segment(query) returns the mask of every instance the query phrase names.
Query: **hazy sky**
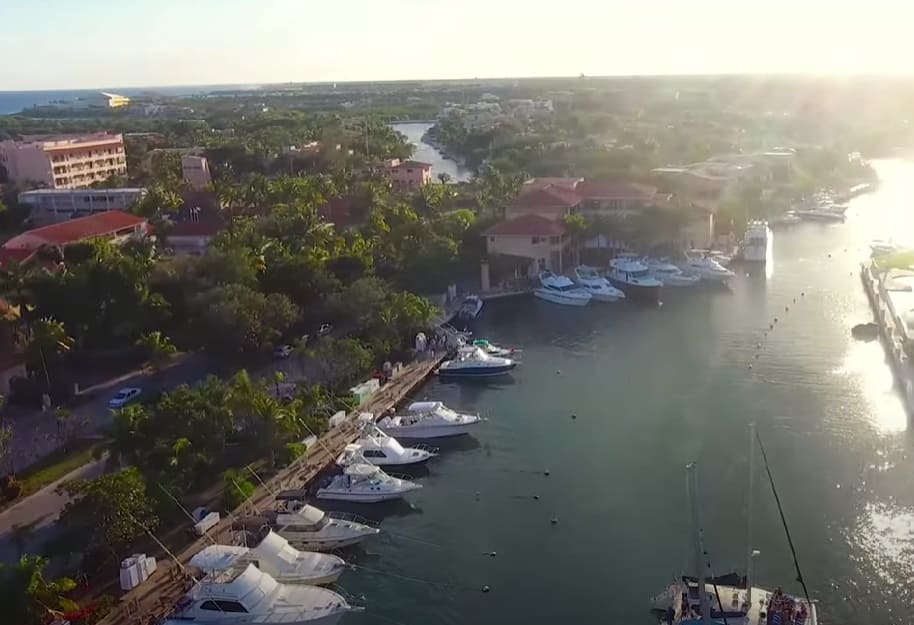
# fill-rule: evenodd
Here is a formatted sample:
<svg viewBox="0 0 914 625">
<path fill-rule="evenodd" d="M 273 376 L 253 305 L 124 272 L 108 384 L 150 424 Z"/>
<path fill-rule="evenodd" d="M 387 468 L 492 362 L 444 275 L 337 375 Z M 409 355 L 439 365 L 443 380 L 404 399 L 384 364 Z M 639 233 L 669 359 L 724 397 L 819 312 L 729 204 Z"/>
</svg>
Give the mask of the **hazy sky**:
<svg viewBox="0 0 914 625">
<path fill-rule="evenodd" d="M 907 0 L 505 0 L 0 0 L 0 90 L 49 89 L 204 84 L 521 76 L 761 72 L 914 73 L 914 2 Z"/>
</svg>

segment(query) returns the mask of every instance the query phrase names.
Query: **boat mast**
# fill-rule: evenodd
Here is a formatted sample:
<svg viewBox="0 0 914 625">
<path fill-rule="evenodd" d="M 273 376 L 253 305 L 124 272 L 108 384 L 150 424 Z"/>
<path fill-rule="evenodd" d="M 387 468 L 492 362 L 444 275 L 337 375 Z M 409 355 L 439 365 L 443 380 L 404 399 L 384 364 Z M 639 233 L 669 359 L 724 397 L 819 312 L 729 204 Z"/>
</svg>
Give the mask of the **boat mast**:
<svg viewBox="0 0 914 625">
<path fill-rule="evenodd" d="M 693 528 L 695 535 L 695 559 L 701 616 L 703 625 L 711 625 L 710 616 L 710 605 L 707 594 L 704 573 L 704 549 L 700 524 L 697 496 L 698 492 L 697 469 L 696 463 L 692 461 L 687 467 L 687 489 L 690 503 Z"/>
<path fill-rule="evenodd" d="M 752 583 L 753 561 L 755 552 L 753 545 L 753 497 L 755 477 L 755 423 L 749 423 L 749 460 L 747 502 L 747 557 L 746 580 L 747 591 L 746 596 L 746 602 L 751 610 L 752 600 Z"/>
</svg>

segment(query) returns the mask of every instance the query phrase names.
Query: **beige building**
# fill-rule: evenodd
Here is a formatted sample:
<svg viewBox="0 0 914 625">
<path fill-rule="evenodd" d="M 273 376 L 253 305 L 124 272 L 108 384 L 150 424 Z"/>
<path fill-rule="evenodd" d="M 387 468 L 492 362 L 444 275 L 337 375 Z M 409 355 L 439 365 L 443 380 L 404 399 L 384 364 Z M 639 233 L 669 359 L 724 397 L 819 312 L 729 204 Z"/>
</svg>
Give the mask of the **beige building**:
<svg viewBox="0 0 914 625">
<path fill-rule="evenodd" d="M 564 271 L 563 260 L 563 252 L 568 241 L 565 225 L 563 221 L 532 214 L 519 216 L 494 225 L 485 231 L 487 252 L 490 256 L 495 255 L 510 256 L 525 259 L 525 273 L 527 277 L 535 276 L 539 271 L 547 269 L 560 273 Z"/>
<path fill-rule="evenodd" d="M 40 184 L 52 189 L 61 189 L 85 187 L 113 176 L 127 174 L 126 157 L 122 135 L 102 132 L 82 135 L 32 135 L 0 142 L 0 183 L 5 178 L 12 182 Z"/>
<path fill-rule="evenodd" d="M 197 191 L 201 191 L 210 187 L 212 183 L 212 179 L 209 166 L 206 157 L 194 155 L 184 155 L 181 157 L 182 173 L 182 177 L 189 185 L 192 190 Z"/>
</svg>

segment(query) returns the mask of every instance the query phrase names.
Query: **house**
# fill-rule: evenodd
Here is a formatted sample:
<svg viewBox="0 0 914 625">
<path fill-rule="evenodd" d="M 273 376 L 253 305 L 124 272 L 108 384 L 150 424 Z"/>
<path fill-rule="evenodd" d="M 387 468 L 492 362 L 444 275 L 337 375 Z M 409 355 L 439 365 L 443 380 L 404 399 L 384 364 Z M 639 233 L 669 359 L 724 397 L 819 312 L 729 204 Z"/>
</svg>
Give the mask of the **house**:
<svg viewBox="0 0 914 625">
<path fill-rule="evenodd" d="M 20 262 L 27 262 L 42 246 L 62 246 L 95 239 L 107 239 L 119 243 L 146 235 L 148 226 L 146 219 L 119 211 L 110 211 L 66 221 L 30 230 L 9 239 L 0 249 L 0 258 L 11 257 Z"/>
<path fill-rule="evenodd" d="M 399 159 L 393 159 L 385 162 L 385 173 L 393 188 L 400 190 L 415 190 L 424 185 L 432 182 L 431 164 L 418 161 L 409 160 L 401 162 Z"/>
<path fill-rule="evenodd" d="M 188 255 L 200 256 L 204 254 L 209 247 L 214 237 L 224 228 L 223 224 L 211 221 L 195 222 L 188 221 L 175 223 L 166 237 L 167 245 L 175 255 L 183 256 Z"/>
<path fill-rule="evenodd" d="M 19 193 L 18 201 L 30 207 L 29 217 L 35 223 L 41 224 L 58 222 L 76 217 L 115 210 L 127 211 L 133 203 L 145 196 L 146 188 L 110 188 L 108 189 L 36 189 Z"/>
<path fill-rule="evenodd" d="M 535 215 L 554 220 L 562 219 L 566 215 L 570 214 L 581 205 L 583 198 L 573 190 L 564 185 L 549 182 L 541 185 L 524 186 L 518 196 L 506 207 L 505 216 L 508 221 L 524 215 Z"/>
<path fill-rule="evenodd" d="M 203 156 L 189 154 L 181 156 L 182 176 L 183 180 L 188 183 L 191 190 L 198 191 L 203 191 L 212 185 L 212 179 L 207 158 Z"/>
<path fill-rule="evenodd" d="M 517 257 L 526 261 L 521 263 L 527 277 L 532 277 L 545 268 L 559 273 L 564 270 L 563 252 L 568 242 L 567 230 L 563 221 L 535 214 L 526 214 L 495 224 L 485 231 L 487 254 L 492 255 L 501 255 Z"/>
<path fill-rule="evenodd" d="M 628 216 L 646 207 L 664 204 L 669 201 L 669 196 L 658 195 L 656 188 L 641 184 L 626 182 L 604 182 L 583 180 L 575 188 L 575 192 L 582 197 L 580 212 L 586 215 L 611 215 Z"/>
</svg>

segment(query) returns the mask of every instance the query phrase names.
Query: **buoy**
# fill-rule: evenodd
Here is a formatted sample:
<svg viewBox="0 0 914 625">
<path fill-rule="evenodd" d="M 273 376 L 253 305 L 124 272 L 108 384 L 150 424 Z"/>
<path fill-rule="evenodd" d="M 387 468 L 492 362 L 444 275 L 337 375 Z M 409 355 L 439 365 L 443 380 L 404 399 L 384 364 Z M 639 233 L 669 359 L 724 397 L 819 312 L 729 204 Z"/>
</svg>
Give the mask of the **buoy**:
<svg viewBox="0 0 914 625">
<path fill-rule="evenodd" d="M 773 330 L 774 326 L 773 322 L 772 324 L 769 325 L 769 330 Z"/>
<path fill-rule="evenodd" d="M 749 364 L 748 367 L 750 369 L 754 368 L 753 367 L 752 364 Z"/>
<path fill-rule="evenodd" d="M 759 358 L 759 354 L 755 354 L 755 359 L 758 359 Z"/>
<path fill-rule="evenodd" d="M 548 476 L 550 475 L 550 471 L 547 469 L 542 473 L 546 476 Z"/>
<path fill-rule="evenodd" d="M 801 297 L 805 296 L 805 292 L 801 292 Z"/>
<path fill-rule="evenodd" d="M 761 347 L 761 343 L 757 343 L 757 349 L 760 349 Z"/>
<path fill-rule="evenodd" d="M 551 523 L 552 525 L 556 525 L 558 523 L 558 519 L 557 516 L 553 516 L 552 520 L 551 518 Z"/>
<path fill-rule="evenodd" d="M 785 306 L 785 312 L 789 311 L 789 306 Z"/>
<path fill-rule="evenodd" d="M 496 557 L 497 553 L 498 552 L 493 551 L 491 552 L 489 552 L 488 555 L 490 557 Z"/>
<path fill-rule="evenodd" d="M 482 590 L 483 593 L 487 593 L 490 591 L 490 587 L 488 585 L 484 585 L 481 590 Z"/>
<path fill-rule="evenodd" d="M 778 322 L 778 318 L 776 317 L 774 317 L 774 323 L 776 324 Z"/>
<path fill-rule="evenodd" d="M 831 258 L 832 257 L 831 253 L 829 253 L 828 256 L 828 258 Z"/>
<path fill-rule="evenodd" d="M 556 370 L 556 374 L 559 375 L 561 374 L 561 371 L 560 370 Z"/>
<path fill-rule="evenodd" d="M 572 414 L 571 417 L 573 420 L 577 418 L 577 415 L 576 414 Z"/>
<path fill-rule="evenodd" d="M 479 500 L 481 495 L 480 491 L 476 491 L 475 493 L 475 497 L 477 501 Z"/>
<path fill-rule="evenodd" d="M 533 495 L 533 499 L 535 500 L 539 500 L 540 499 L 539 495 Z"/>
</svg>

